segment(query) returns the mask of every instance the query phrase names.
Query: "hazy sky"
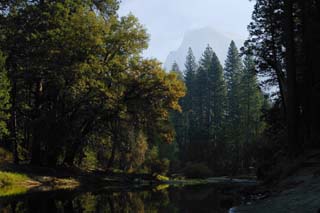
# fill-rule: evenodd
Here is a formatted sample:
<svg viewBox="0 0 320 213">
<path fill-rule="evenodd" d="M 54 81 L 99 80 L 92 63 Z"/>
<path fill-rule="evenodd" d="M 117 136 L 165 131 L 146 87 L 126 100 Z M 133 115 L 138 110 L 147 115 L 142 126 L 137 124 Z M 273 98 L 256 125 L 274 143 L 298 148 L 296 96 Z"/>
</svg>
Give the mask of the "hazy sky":
<svg viewBox="0 0 320 213">
<path fill-rule="evenodd" d="M 251 19 L 251 15 L 253 8 L 253 3 L 248 0 L 123 0 L 119 11 L 120 15 L 126 15 L 131 12 L 134 14 L 147 29 L 150 36 L 150 41 L 148 50 L 145 51 L 144 55 L 148 57 L 154 57 L 163 62 L 166 58 L 170 51 L 175 50 L 180 46 L 184 33 L 190 30 L 209 26 L 223 33 L 236 35 L 240 38 L 247 38 L 247 26 Z"/>
</svg>

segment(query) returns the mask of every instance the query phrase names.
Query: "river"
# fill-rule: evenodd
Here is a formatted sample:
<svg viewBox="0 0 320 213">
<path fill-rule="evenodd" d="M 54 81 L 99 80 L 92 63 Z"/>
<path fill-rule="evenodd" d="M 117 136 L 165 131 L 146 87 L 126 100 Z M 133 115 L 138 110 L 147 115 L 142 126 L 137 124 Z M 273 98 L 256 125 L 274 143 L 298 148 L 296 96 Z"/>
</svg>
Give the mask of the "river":
<svg viewBox="0 0 320 213">
<path fill-rule="evenodd" d="M 211 213 L 215 212 L 220 213 L 227 213 L 231 207 L 240 204 L 241 198 L 233 186 L 220 186 L 216 184 L 206 184 L 208 185 L 186 186 L 182 187 L 163 185 L 152 187 L 129 187 L 113 187 L 103 188 L 96 190 L 79 190 L 39 192 L 35 192 L 22 195 L 4 197 L 0 198 L 0 212 L 7 213 L 13 212 L 18 213 L 35 213 L 64 212 L 74 212 L 129 213 Z"/>
</svg>

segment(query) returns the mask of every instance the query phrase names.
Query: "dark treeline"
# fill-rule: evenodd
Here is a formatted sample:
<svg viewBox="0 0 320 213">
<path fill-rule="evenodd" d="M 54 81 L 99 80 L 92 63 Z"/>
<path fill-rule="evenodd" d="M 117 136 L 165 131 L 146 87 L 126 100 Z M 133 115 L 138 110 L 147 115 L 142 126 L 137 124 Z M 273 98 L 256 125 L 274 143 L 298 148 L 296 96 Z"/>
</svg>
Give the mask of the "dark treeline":
<svg viewBox="0 0 320 213">
<path fill-rule="evenodd" d="M 160 158 L 157 147 L 158 143 L 169 143 L 173 140 L 174 132 L 169 121 L 169 110 L 181 110 L 177 100 L 184 95 L 184 86 L 174 73 L 165 73 L 158 61 L 142 59 L 141 53 L 147 46 L 149 36 L 134 16 L 118 17 L 117 12 L 120 3 L 115 0 L 97 1 L 93 0 L 21 1 L 1 1 L 0 10 L 0 48 L 3 53 L 0 57 L 0 128 L 1 144 L 12 150 L 15 162 L 21 161 L 35 165 L 55 166 L 60 165 L 75 165 L 87 168 L 117 168 L 127 171 L 133 171 L 138 168 L 147 172 L 168 167 L 168 162 Z"/>
<path fill-rule="evenodd" d="M 242 59 L 234 42 L 232 41 L 229 49 L 227 58 L 224 69 L 215 53 L 209 45 L 197 65 L 191 49 L 189 49 L 186 59 L 184 71 L 184 79 L 187 89 L 187 95 L 180 101 L 183 109 L 183 113 L 173 113 L 173 121 L 175 125 L 176 133 L 176 139 L 179 149 L 180 159 L 183 164 L 187 164 L 187 168 L 192 167 L 208 168 L 209 172 L 215 175 L 230 174 L 235 174 L 239 172 L 248 172 L 248 168 L 254 165 L 254 157 L 252 153 L 253 149 L 258 141 L 265 127 L 265 123 L 262 117 L 262 110 L 268 108 L 269 102 L 259 87 L 256 72 L 256 67 L 252 56 L 248 55 Z M 172 68 L 173 72 L 180 72 L 178 65 L 175 63 Z"/>
<path fill-rule="evenodd" d="M 269 126 L 265 133 L 265 140 L 260 153 L 260 160 L 262 163 L 260 171 L 260 175 L 267 176 L 271 173 L 282 176 L 286 168 L 279 166 L 281 163 L 287 167 L 294 164 L 292 160 L 296 160 L 298 156 L 315 149 L 319 147 L 320 126 L 318 121 L 320 109 L 319 89 L 320 81 L 317 63 L 319 59 L 320 41 L 320 0 L 257 0 L 255 6 L 252 18 L 253 20 L 248 27 L 250 38 L 246 42 L 242 50 L 245 53 L 254 55 L 255 62 L 258 66 L 257 72 L 267 77 L 267 79 L 264 83 L 265 87 L 275 86 L 279 88 L 275 105 L 267 115 Z M 289 159 L 288 163 L 282 162 Z"/>
</svg>

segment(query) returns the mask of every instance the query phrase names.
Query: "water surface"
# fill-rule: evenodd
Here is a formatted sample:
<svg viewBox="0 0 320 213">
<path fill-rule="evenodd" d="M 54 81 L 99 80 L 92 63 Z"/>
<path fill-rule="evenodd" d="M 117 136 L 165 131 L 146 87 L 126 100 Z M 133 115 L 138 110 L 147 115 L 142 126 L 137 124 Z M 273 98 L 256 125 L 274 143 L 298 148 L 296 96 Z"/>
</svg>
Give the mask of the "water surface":
<svg viewBox="0 0 320 213">
<path fill-rule="evenodd" d="M 211 212 L 226 213 L 233 206 L 237 205 L 240 200 L 232 187 L 219 187 L 215 185 L 185 186 L 187 187 L 169 187 L 165 185 L 155 187 L 139 188 L 112 188 L 87 191 L 67 191 L 45 192 L 37 192 L 24 195 L 5 197 L 0 198 L 0 212 L 7 213 L 13 212 L 18 213 L 26 213 L 73 212 L 126 213 L 213 213 Z"/>
</svg>

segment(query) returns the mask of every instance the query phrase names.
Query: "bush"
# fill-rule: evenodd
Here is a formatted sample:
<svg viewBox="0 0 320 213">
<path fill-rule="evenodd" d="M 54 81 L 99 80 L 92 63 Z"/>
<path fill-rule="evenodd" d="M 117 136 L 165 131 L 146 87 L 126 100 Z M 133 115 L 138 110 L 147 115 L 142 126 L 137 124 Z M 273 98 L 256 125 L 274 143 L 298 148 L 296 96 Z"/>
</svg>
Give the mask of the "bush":
<svg viewBox="0 0 320 213">
<path fill-rule="evenodd" d="M 189 163 L 182 171 L 185 177 L 190 178 L 207 178 L 212 176 L 213 174 L 213 173 L 208 167 L 208 166 L 202 163 Z"/>
<path fill-rule="evenodd" d="M 170 163 L 171 162 L 167 159 L 164 159 L 160 160 L 156 160 L 152 162 L 151 163 L 150 167 L 151 171 L 151 173 L 162 174 L 162 175 L 166 175 L 169 169 Z"/>
</svg>

